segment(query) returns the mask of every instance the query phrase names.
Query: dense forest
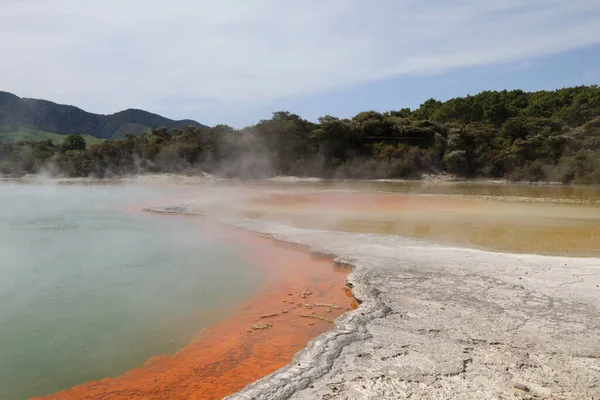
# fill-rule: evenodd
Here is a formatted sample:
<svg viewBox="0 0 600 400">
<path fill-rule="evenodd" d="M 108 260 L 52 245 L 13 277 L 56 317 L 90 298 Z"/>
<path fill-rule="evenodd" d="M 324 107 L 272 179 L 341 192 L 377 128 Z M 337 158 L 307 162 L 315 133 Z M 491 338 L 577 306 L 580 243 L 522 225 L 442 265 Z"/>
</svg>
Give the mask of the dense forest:
<svg viewBox="0 0 600 400">
<path fill-rule="evenodd" d="M 275 112 L 272 118 L 242 129 L 236 129 L 223 125 L 212 127 L 157 128 L 140 136 L 128 136 L 125 140 L 109 141 L 88 147 L 82 137 L 70 134 L 60 146 L 50 141 L 0 144 L 0 173 L 6 176 L 18 176 L 43 172 L 61 176 L 105 178 L 130 174 L 169 172 L 193 174 L 202 171 L 224 177 L 259 178 L 281 175 L 349 179 L 418 178 L 424 174 L 448 173 L 467 178 L 504 178 L 517 181 L 557 181 L 565 183 L 600 184 L 600 86 L 594 85 L 528 93 L 520 90 L 506 91 L 486 91 L 476 95 L 452 99 L 445 102 L 429 99 L 416 110 L 407 109 L 385 112 L 365 111 L 348 120 L 324 115 L 315 124 L 289 112 Z"/>
</svg>

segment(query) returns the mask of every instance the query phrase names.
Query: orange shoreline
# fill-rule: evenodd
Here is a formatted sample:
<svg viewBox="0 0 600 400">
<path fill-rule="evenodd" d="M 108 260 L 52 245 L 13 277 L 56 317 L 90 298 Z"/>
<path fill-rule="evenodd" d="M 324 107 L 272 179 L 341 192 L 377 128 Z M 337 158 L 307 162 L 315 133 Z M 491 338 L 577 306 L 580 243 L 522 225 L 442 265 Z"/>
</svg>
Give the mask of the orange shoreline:
<svg viewBox="0 0 600 400">
<path fill-rule="evenodd" d="M 276 242 L 271 238 L 238 229 L 219 227 L 215 232 L 224 240 L 234 241 L 252 262 L 260 268 L 265 275 L 265 281 L 255 296 L 240 307 L 235 314 L 202 331 L 194 341 L 172 356 L 157 356 L 147 361 L 143 367 L 132 370 L 118 377 L 92 381 L 71 389 L 37 399 L 52 400 L 113 399 L 117 400 L 134 399 L 193 399 L 219 399 L 236 392 L 253 382 L 288 364 L 296 353 L 306 346 L 310 340 L 331 329 L 333 325 L 323 320 L 299 317 L 303 315 L 319 316 L 333 321 L 349 308 L 355 308 L 356 304 L 344 286 L 349 271 L 346 267 L 335 266 L 331 258 L 319 257 L 300 247 Z M 341 309 L 321 307 L 306 308 L 305 304 L 313 305 L 318 303 L 338 305 Z M 252 324 L 267 323 L 273 326 L 264 330 L 252 330 Z M 313 293 L 304 298 L 300 297 L 302 292 Z M 271 314 L 279 314 L 269 318 L 259 318 Z M 211 223 L 202 218 L 201 223 Z"/>
</svg>

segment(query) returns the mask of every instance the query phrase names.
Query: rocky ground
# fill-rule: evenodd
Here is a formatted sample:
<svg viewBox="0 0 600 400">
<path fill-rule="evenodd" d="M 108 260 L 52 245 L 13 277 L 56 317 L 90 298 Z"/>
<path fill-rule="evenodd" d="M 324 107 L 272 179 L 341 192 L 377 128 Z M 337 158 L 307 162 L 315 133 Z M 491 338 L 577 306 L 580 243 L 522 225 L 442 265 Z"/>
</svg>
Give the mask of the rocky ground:
<svg viewBox="0 0 600 400">
<path fill-rule="evenodd" d="M 276 239 L 310 247 L 317 252 L 335 255 L 338 262 L 354 266 L 348 282 L 361 305 L 357 310 L 345 314 L 336 321 L 334 329 L 313 340 L 289 365 L 253 384 L 227 399 L 459 399 L 600 399 L 600 259 L 554 257 L 509 254 L 443 247 L 390 235 L 311 231 L 252 220 L 231 220 L 224 222 L 272 236 Z M 181 207 L 171 212 L 193 212 L 189 207 Z"/>
</svg>

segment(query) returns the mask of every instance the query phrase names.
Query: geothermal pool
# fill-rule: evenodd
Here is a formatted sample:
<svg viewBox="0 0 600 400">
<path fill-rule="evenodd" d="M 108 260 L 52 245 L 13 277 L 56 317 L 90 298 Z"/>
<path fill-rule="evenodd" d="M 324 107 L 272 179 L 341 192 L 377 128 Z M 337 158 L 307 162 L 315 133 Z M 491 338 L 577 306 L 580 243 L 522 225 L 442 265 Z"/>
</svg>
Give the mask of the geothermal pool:
<svg viewBox="0 0 600 400">
<path fill-rule="evenodd" d="M 0 191 L 0 398 L 17 400 L 49 394 L 90 380 L 119 375 L 142 364 L 153 356 L 173 353 L 188 344 L 201 330 L 228 315 L 253 294 L 263 281 L 262 273 L 242 254 L 240 249 L 219 239 L 214 232 L 182 218 L 164 218 L 128 212 L 125 207 L 147 202 L 158 201 L 166 196 L 165 191 L 148 187 L 111 186 L 1 185 Z"/>
<path fill-rule="evenodd" d="M 50 395 L 47 399 L 98 398 L 158 398 L 168 393 L 171 399 L 221 398 L 282 367 L 313 338 L 333 327 L 327 321 L 304 319 L 302 291 L 314 292 L 311 302 L 341 305 L 328 315 L 320 308 L 308 312 L 332 321 L 354 305 L 348 292 L 341 290 L 349 271 L 345 268 L 334 268 L 330 259 L 316 259 L 309 252 L 215 222 L 219 219 L 256 218 L 301 228 L 407 236 L 454 247 L 467 247 L 509 252 L 592 257 L 600 256 L 600 189 L 584 187 L 386 182 L 212 182 L 190 185 L 0 185 L 0 193 L 0 371 L 0 398 L 22 399 Z M 144 207 L 174 204 L 181 202 L 210 218 L 162 216 L 141 212 Z M 254 324 L 266 321 L 273 326 L 263 332 L 249 329 Z M 278 314 L 264 321 L 260 316 Z"/>
<path fill-rule="evenodd" d="M 282 367 L 313 338 L 332 327 L 333 320 L 355 304 L 344 286 L 349 269 L 335 266 L 330 259 L 312 255 L 308 250 L 282 244 L 249 232 L 225 226 L 212 219 L 155 214 L 142 211 L 145 206 L 167 204 L 184 199 L 216 196 L 213 188 L 196 186 L 136 185 L 97 182 L 92 185 L 70 184 L 0 185 L 0 347 L 0 399 L 46 398 L 51 399 L 96 398 L 127 399 L 136 398 L 219 399 Z M 326 307 L 304 308 L 307 302 L 336 305 L 333 309 Z M 253 325 L 268 323 L 269 329 L 252 330 Z M 322 317 L 305 319 L 304 314 Z"/>
</svg>

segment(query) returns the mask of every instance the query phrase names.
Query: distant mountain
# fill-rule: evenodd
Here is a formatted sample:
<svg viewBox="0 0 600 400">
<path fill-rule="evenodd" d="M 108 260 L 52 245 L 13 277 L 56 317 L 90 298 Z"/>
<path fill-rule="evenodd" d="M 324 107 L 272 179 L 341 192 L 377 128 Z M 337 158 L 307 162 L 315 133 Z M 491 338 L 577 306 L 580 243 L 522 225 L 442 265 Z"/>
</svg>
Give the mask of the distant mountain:
<svg viewBox="0 0 600 400">
<path fill-rule="evenodd" d="M 201 127 L 206 126 L 192 120 L 185 120 L 175 121 L 146 111 L 135 109 L 129 109 L 109 115 L 102 115 L 90 113 L 73 106 L 57 104 L 49 101 L 25 98 L 21 98 L 11 93 L 0 91 L 0 137 L 18 139 L 24 135 L 29 137 L 44 136 L 76 134 L 87 135 L 102 139 L 123 139 L 129 134 L 137 136 L 153 128 L 164 126 L 170 129 L 188 126 Z"/>
</svg>

